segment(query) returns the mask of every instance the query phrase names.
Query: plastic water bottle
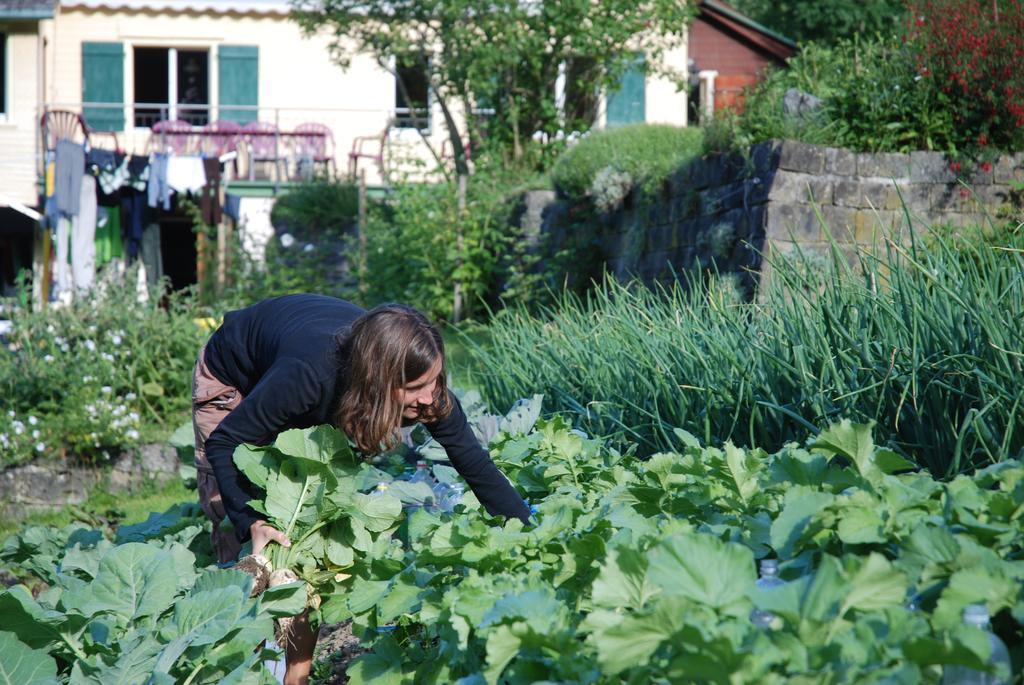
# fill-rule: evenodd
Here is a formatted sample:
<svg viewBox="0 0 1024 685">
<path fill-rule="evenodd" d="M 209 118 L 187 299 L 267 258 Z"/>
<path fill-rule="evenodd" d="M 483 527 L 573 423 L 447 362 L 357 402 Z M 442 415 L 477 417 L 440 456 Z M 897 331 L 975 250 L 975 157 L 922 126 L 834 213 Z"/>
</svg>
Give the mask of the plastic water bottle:
<svg viewBox="0 0 1024 685">
<path fill-rule="evenodd" d="M 378 497 L 383 496 L 388 493 L 389 487 L 388 482 L 380 481 L 377 485 L 373 491 L 370 494 L 371 497 Z"/>
<path fill-rule="evenodd" d="M 756 583 L 757 588 L 768 589 L 779 587 L 786 583 L 778 577 L 778 560 L 764 559 L 760 561 L 760 576 Z M 754 626 L 761 629 L 769 629 L 776 617 L 772 612 L 767 611 L 756 608 L 750 613 L 750 619 Z"/>
<path fill-rule="evenodd" d="M 286 667 L 285 651 L 283 647 L 279 646 L 275 640 L 268 640 L 265 646 L 267 649 L 280 650 L 280 655 L 275 661 L 263 661 L 264 665 L 275 679 L 277 683 L 283 684 Z"/>
<path fill-rule="evenodd" d="M 416 462 L 416 469 L 410 480 L 411 483 L 417 483 L 422 482 L 433 486 L 434 480 L 427 463 L 424 459 Z"/>
<path fill-rule="evenodd" d="M 448 486 L 448 490 L 439 503 L 441 510 L 445 512 L 452 512 L 460 500 L 464 492 L 464 487 L 460 484 L 456 483 Z"/>
<path fill-rule="evenodd" d="M 1010 685 L 1012 678 L 1010 660 L 1007 648 L 1000 638 L 991 632 L 988 612 L 985 605 L 968 605 L 963 612 L 963 624 L 975 627 L 986 632 L 991 646 L 991 653 L 987 662 L 993 672 L 988 672 L 957 665 L 944 666 L 943 685 Z"/>
</svg>

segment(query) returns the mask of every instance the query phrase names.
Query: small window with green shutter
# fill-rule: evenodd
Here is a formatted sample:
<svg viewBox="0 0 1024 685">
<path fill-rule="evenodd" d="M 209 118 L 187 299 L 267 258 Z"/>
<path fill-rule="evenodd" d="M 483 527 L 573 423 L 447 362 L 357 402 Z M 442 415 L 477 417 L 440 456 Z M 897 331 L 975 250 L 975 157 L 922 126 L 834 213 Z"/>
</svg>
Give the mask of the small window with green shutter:
<svg viewBox="0 0 1024 685">
<path fill-rule="evenodd" d="M 609 89 L 606 101 L 606 124 L 608 128 L 642 122 L 646 121 L 645 106 L 645 84 L 646 78 L 645 61 L 643 55 L 637 55 L 636 59 L 627 68 L 619 80 L 618 88 Z"/>
<path fill-rule="evenodd" d="M 219 80 L 218 92 L 219 96 L 219 119 L 245 123 L 257 120 L 259 69 L 258 46 L 239 46 L 223 45 L 218 48 Z"/>
<path fill-rule="evenodd" d="M 87 124 L 91 129 L 107 131 L 120 131 L 124 129 L 124 63 L 125 53 L 122 43 L 90 42 L 82 42 L 82 91 L 83 115 Z"/>
</svg>

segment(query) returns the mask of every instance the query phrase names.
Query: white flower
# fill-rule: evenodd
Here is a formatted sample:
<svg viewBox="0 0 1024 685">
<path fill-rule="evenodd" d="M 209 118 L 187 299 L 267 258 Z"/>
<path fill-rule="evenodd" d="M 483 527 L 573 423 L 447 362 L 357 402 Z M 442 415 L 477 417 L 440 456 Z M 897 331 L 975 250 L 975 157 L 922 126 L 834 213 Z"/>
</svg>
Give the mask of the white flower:
<svg viewBox="0 0 1024 685">
<path fill-rule="evenodd" d="M 92 441 L 96 441 L 98 440 L 98 436 L 95 432 L 91 432 L 93 433 L 90 433 L 90 439 L 94 440 Z"/>
<path fill-rule="evenodd" d="M 60 336 L 56 336 L 54 339 L 55 344 L 59 346 L 63 346 L 66 342 L 66 340 Z"/>
<path fill-rule="evenodd" d="M 282 246 L 287 249 L 291 247 L 295 242 L 295 238 L 289 233 L 283 233 L 279 239 Z"/>
<path fill-rule="evenodd" d="M 87 383 L 92 381 L 93 379 L 94 378 L 90 375 L 87 375 L 83 377 L 83 382 Z"/>
<path fill-rule="evenodd" d="M 312 252 L 315 248 L 313 244 L 312 243 L 308 243 L 304 246 L 303 251 L 307 253 Z"/>
<path fill-rule="evenodd" d="M 14 410 L 10 410 L 8 411 L 8 415 L 10 418 L 14 418 L 16 415 L 16 414 Z"/>
<path fill-rule="evenodd" d="M 38 420 L 34 415 L 30 415 L 28 418 L 28 422 L 29 424 L 34 426 L 38 424 Z"/>
<path fill-rule="evenodd" d="M 40 442 L 36 444 L 35 448 L 37 452 L 43 452 L 45 449 L 45 444 L 42 442 Z"/>
<path fill-rule="evenodd" d="M 136 429 L 131 429 L 125 432 L 126 437 L 132 440 L 137 440 L 139 437 L 139 433 Z"/>
<path fill-rule="evenodd" d="M 9 443 L 9 438 L 7 434 L 3 433 L 4 434 L 0 434 L 0 444 L 2 444 L 6 447 Z"/>
<path fill-rule="evenodd" d="M 48 363 L 52 362 L 54 361 L 54 357 L 50 354 L 46 354 L 44 357 L 44 361 Z"/>
<path fill-rule="evenodd" d="M 24 424 L 19 421 L 13 421 L 12 426 L 16 435 L 20 435 L 24 433 Z"/>
<path fill-rule="evenodd" d="M 118 334 L 113 334 L 111 337 L 111 341 L 115 346 L 119 346 L 121 344 L 122 340 L 121 336 L 117 335 Z"/>
<path fill-rule="evenodd" d="M 37 440 L 40 436 L 40 432 L 37 428 L 32 431 L 32 438 Z"/>
<path fill-rule="evenodd" d="M 136 399 L 136 394 L 132 392 L 130 392 L 125 395 L 125 399 L 129 401 L 132 401 Z"/>
<path fill-rule="evenodd" d="M 84 342 L 84 346 L 91 352 L 96 351 L 96 345 L 94 341 L 90 339 L 88 339 Z"/>
<path fill-rule="evenodd" d="M 101 358 L 102 358 L 107 361 L 112 362 L 114 361 L 114 356 L 108 353 L 103 352 L 105 353 L 101 353 Z"/>
<path fill-rule="evenodd" d="M 140 415 L 136 412 L 131 412 L 127 415 L 132 421 L 137 422 L 140 420 Z"/>
<path fill-rule="evenodd" d="M 107 386 L 106 385 L 101 387 L 101 392 L 104 394 L 109 394 L 112 392 L 112 388 L 109 386 Z"/>
</svg>

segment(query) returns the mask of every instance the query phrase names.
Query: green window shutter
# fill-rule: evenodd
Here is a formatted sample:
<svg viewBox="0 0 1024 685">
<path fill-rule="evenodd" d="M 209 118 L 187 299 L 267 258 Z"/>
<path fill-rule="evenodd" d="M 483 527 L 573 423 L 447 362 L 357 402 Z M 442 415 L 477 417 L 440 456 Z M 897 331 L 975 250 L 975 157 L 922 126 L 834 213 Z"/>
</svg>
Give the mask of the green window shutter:
<svg viewBox="0 0 1024 685">
<path fill-rule="evenodd" d="M 101 103 L 114 106 L 83 106 L 83 115 L 88 126 L 92 129 L 108 131 L 123 131 L 125 126 L 124 111 L 124 65 L 125 55 L 123 45 L 119 43 L 82 42 L 82 103 Z"/>
<path fill-rule="evenodd" d="M 258 106 L 258 46 L 235 46 L 223 45 L 218 48 L 219 106 L 218 118 L 222 120 L 232 120 L 242 124 L 257 120 L 257 113 L 256 109 L 241 109 L 236 106 Z"/>
<path fill-rule="evenodd" d="M 623 73 L 617 89 L 610 89 L 607 97 L 606 116 L 606 126 L 610 128 L 645 121 L 645 82 L 646 78 L 643 56 L 638 56 L 637 60 Z"/>
</svg>

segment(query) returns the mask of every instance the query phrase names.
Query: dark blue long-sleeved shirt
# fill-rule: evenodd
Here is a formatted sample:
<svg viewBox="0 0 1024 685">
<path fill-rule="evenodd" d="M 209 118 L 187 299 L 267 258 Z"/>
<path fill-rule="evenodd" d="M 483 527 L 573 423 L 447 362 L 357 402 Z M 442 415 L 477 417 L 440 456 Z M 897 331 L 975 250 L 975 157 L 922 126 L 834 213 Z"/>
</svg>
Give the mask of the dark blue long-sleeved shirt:
<svg viewBox="0 0 1024 685">
<path fill-rule="evenodd" d="M 220 381 L 238 388 L 245 398 L 208 437 L 205 452 L 215 475 L 227 513 L 241 539 L 247 539 L 250 525 L 262 516 L 247 504 L 254 496 L 253 488 L 233 463 L 233 452 L 240 443 L 269 444 L 284 430 L 332 423 L 347 384 L 345 360 L 340 357 L 340 345 L 354 321 L 365 312 L 362 308 L 337 298 L 301 293 L 272 299 L 229 313 L 207 344 L 205 358 L 208 368 Z M 529 509 L 477 440 L 456 397 L 450 396 L 452 411 L 446 418 L 425 426 L 446 451 L 451 462 L 489 513 L 528 520 Z"/>
</svg>

